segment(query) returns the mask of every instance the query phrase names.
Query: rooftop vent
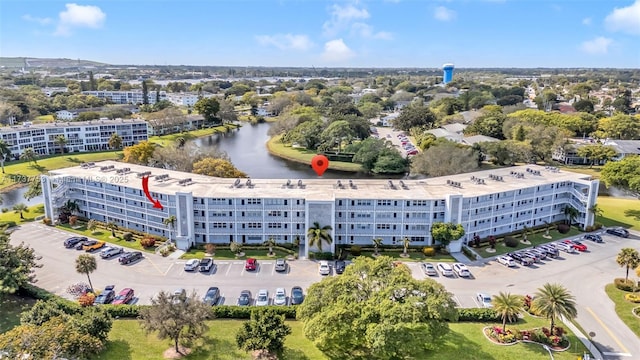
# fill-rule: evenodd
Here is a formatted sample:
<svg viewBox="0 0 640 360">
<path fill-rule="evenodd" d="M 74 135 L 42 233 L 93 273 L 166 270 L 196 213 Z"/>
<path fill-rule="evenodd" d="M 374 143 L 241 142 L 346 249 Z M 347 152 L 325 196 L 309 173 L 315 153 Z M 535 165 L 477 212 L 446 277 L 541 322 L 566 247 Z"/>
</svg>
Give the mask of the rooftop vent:
<svg viewBox="0 0 640 360">
<path fill-rule="evenodd" d="M 186 186 L 192 183 L 192 179 L 191 178 L 188 178 L 180 180 L 178 182 L 179 185 Z"/>
<path fill-rule="evenodd" d="M 81 164 L 81 168 L 86 169 L 90 168 L 95 167 L 95 163 L 93 162 L 89 162 Z"/>
<path fill-rule="evenodd" d="M 408 186 L 403 182 L 405 181 L 400 180 L 399 183 L 401 188 L 405 190 L 408 190 Z"/>
<path fill-rule="evenodd" d="M 158 181 L 162 182 L 167 180 L 169 179 L 169 175 L 167 174 L 163 174 L 155 176 L 155 180 Z"/>
<path fill-rule="evenodd" d="M 342 180 L 337 180 L 336 185 L 336 187 L 340 189 L 344 189 L 344 187 L 341 181 Z"/>
<path fill-rule="evenodd" d="M 131 169 L 127 167 L 128 168 L 123 168 L 116 170 L 116 173 L 120 175 L 128 174 L 131 170 Z"/>
<path fill-rule="evenodd" d="M 357 187 L 354 183 L 353 180 L 348 180 L 349 186 L 352 189 L 357 189 Z"/>
<path fill-rule="evenodd" d="M 396 188 L 392 181 L 390 180 L 389 179 L 387 183 L 388 187 L 388 188 L 392 189 L 396 189 Z"/>
<path fill-rule="evenodd" d="M 255 187 L 254 186 L 251 180 L 252 179 L 247 179 L 246 183 L 246 187 L 251 188 Z"/>
<path fill-rule="evenodd" d="M 293 186 L 292 182 L 289 178 L 286 183 L 283 186 L 283 188 L 292 188 Z"/>
<path fill-rule="evenodd" d="M 454 187 L 461 188 L 461 183 L 459 182 L 454 181 L 450 180 L 447 180 L 447 185 Z"/>
<path fill-rule="evenodd" d="M 109 166 L 104 166 L 100 168 L 100 171 L 105 172 L 111 171 L 115 169 L 115 166 L 113 165 L 107 165 Z"/>
<path fill-rule="evenodd" d="M 471 181 L 475 184 L 481 184 L 481 185 L 485 184 L 485 183 L 484 179 L 479 178 L 474 176 L 471 176 Z"/>
<path fill-rule="evenodd" d="M 239 188 L 237 187 L 241 187 L 241 182 L 240 178 L 237 178 L 234 183 L 232 187 Z"/>
<path fill-rule="evenodd" d="M 559 172 L 559 168 L 550 166 L 545 166 L 545 170 L 556 173 Z"/>
</svg>

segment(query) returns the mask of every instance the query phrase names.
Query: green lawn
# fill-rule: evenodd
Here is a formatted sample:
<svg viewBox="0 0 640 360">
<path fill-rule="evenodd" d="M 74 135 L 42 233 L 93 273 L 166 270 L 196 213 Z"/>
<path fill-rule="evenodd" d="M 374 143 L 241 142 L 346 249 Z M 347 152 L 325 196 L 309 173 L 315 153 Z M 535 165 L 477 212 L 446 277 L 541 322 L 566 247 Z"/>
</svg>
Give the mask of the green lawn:
<svg viewBox="0 0 640 360">
<path fill-rule="evenodd" d="M 238 127 L 238 125 L 232 124 L 227 124 L 227 125 L 190 131 L 186 132 L 172 134 L 159 136 L 153 136 L 149 138 L 149 142 L 152 142 L 162 146 L 167 146 L 173 143 L 175 143 L 178 138 L 183 138 L 186 140 L 190 140 L 223 132 L 223 133 L 227 131 L 227 129 L 234 129 Z"/>
<path fill-rule="evenodd" d="M 264 260 L 280 258 L 285 258 L 291 254 L 278 250 L 277 249 L 273 251 L 277 254 L 274 256 L 267 256 L 268 249 L 251 249 L 243 250 L 245 256 L 240 258 L 235 256 L 229 249 L 216 249 L 214 257 L 213 255 L 214 260 L 231 260 L 238 259 L 255 258 L 260 260 Z M 204 258 L 205 250 L 193 249 L 182 255 L 181 259 L 190 259 L 195 258 L 200 259 Z"/>
<path fill-rule="evenodd" d="M 609 284 L 605 286 L 605 291 L 609 297 L 615 304 L 615 310 L 620 319 L 640 338 L 640 319 L 632 314 L 632 309 L 640 306 L 640 304 L 630 302 L 624 299 L 624 297 L 627 292 L 617 289 L 614 284 Z"/>
<path fill-rule="evenodd" d="M 490 257 L 499 255 L 542 244 L 559 240 L 560 239 L 574 237 L 583 233 L 574 227 L 573 226 L 567 234 L 561 234 L 556 230 L 550 230 L 550 235 L 553 239 L 547 239 L 543 237 L 544 231 L 528 236 L 528 240 L 531 244 L 526 245 L 519 242 L 517 247 L 514 248 L 508 247 L 502 242 L 496 243 L 495 249 L 496 253 L 490 253 L 485 250 L 489 248 L 489 243 L 485 243 L 479 248 L 472 248 L 481 256 L 486 257 Z M 521 240 L 523 236 L 514 236 L 517 240 Z"/>
<path fill-rule="evenodd" d="M 600 173 L 602 169 L 602 166 L 595 166 L 591 167 L 587 166 L 571 165 L 559 165 L 561 166 L 557 166 L 562 170 L 589 175 L 593 177 L 595 179 L 599 179 L 600 177 Z"/>
<path fill-rule="evenodd" d="M 386 252 L 381 250 L 379 253 L 382 256 L 387 256 L 400 261 L 415 262 L 455 262 L 455 260 L 452 256 L 448 255 L 438 254 L 432 257 L 428 257 L 424 256 L 421 252 L 408 252 L 409 257 L 406 258 L 399 256 L 403 253 L 400 251 L 388 251 Z M 373 258 L 374 252 L 368 251 L 362 251 L 360 256 L 364 256 Z M 350 255 L 346 258 L 353 259 L 353 256 Z"/>
<path fill-rule="evenodd" d="M 112 238 L 111 233 L 109 230 L 98 228 L 95 233 L 88 230 L 86 228 L 84 225 L 74 230 L 69 224 L 62 224 L 57 226 L 58 228 L 65 231 L 74 233 L 100 240 L 104 241 L 111 244 L 122 247 L 127 248 L 153 253 L 156 249 L 146 249 L 141 246 L 139 241 L 125 241 L 122 237 L 123 232 L 119 231 L 116 231 L 116 238 Z"/>
<path fill-rule="evenodd" d="M 620 226 L 637 230 L 640 230 L 640 200 L 600 196 L 597 200 L 598 207 L 603 210 L 603 216 L 597 218 L 596 220 L 606 226 Z"/>
<path fill-rule="evenodd" d="M 121 151 L 107 151 L 105 152 L 81 153 L 72 153 L 60 155 L 56 155 L 38 158 L 37 164 L 30 163 L 25 161 L 18 161 L 10 162 L 5 164 L 5 173 L 0 182 L 0 190 L 18 185 L 23 186 L 27 185 L 29 181 L 41 174 L 45 174 L 49 171 L 62 168 L 77 166 L 84 162 L 90 162 L 106 160 L 114 160 L 119 159 L 121 155 Z M 22 175 L 17 180 L 11 179 L 9 175 Z"/>
<path fill-rule="evenodd" d="M 52 115 L 42 115 L 35 117 L 35 118 L 33 122 L 36 123 L 46 123 L 53 122 L 54 120 L 54 116 Z"/>
<path fill-rule="evenodd" d="M 280 142 L 281 136 L 274 136 L 267 143 L 268 150 L 271 154 L 288 160 L 305 164 L 310 164 L 311 160 L 317 153 L 316 151 L 299 148 L 294 148 L 288 145 L 286 145 Z M 356 163 L 347 162 L 331 161 L 329 165 L 329 169 L 341 171 L 356 172 L 363 171 L 362 166 Z"/>
<path fill-rule="evenodd" d="M 7 221 L 13 221 L 17 224 L 19 224 L 34 221 L 35 218 L 39 216 L 44 215 L 44 208 L 43 204 L 40 204 L 28 207 L 28 212 L 23 212 L 24 219 L 20 219 L 20 214 L 16 213 L 10 208 L 9 211 L 0 214 L 0 222 Z"/>
<path fill-rule="evenodd" d="M 20 313 L 27 307 L 32 306 L 35 302 L 35 300 L 12 295 L 5 295 L 0 302 L 0 333 L 5 332 L 20 324 Z"/>
</svg>

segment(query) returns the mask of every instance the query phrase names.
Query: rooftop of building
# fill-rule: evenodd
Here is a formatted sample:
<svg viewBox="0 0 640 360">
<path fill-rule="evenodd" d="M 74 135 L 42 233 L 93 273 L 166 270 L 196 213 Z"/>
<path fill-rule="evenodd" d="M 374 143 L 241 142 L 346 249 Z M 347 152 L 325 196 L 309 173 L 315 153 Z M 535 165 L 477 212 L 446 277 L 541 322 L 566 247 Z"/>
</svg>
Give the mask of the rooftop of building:
<svg viewBox="0 0 640 360">
<path fill-rule="evenodd" d="M 93 167 L 79 166 L 51 171 L 49 175 L 99 181 L 142 190 L 142 180 L 139 173 L 150 172 L 149 190 L 153 192 L 172 194 L 180 192 L 192 192 L 194 196 L 213 198 L 305 198 L 309 200 L 332 200 L 336 198 L 375 199 L 436 199 L 443 198 L 448 194 L 458 194 L 468 197 L 503 192 L 563 181 L 589 181 L 591 176 L 535 165 L 530 165 L 488 170 L 456 175 L 415 180 L 354 179 L 351 186 L 348 177 L 340 181 L 342 186 L 338 187 L 338 179 L 301 179 L 302 187 L 298 186 L 299 179 L 290 179 L 289 186 L 286 179 L 246 179 L 219 178 L 111 161 L 96 162 Z M 126 174 L 117 174 L 118 169 L 129 168 Z M 159 175 L 165 175 L 167 179 L 160 181 L 155 178 Z M 515 172 L 523 175 L 521 178 L 511 174 Z M 186 186 L 180 181 L 190 179 Z M 100 169 L 109 167 L 107 171 Z M 247 186 L 249 180 L 251 185 Z"/>
<path fill-rule="evenodd" d="M 42 123 L 34 124 L 30 123 L 11 126 L 4 126 L 0 127 L 0 132 L 12 132 L 33 129 L 60 128 L 93 125 L 116 125 L 126 123 L 126 124 L 139 123 L 146 123 L 146 121 L 137 119 L 116 119 L 114 120 L 102 120 L 80 121 L 73 121 L 67 122 L 59 121 L 47 123 Z"/>
</svg>

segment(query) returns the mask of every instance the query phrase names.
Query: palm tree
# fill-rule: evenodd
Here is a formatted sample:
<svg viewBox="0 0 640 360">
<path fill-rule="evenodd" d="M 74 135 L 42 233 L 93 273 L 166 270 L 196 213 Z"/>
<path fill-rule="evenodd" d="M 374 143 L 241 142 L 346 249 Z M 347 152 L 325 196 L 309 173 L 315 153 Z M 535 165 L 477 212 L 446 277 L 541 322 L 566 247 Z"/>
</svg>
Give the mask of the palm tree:
<svg viewBox="0 0 640 360">
<path fill-rule="evenodd" d="M 506 330 L 506 322 L 509 321 L 511 322 L 517 320 L 517 316 L 522 310 L 524 305 L 523 300 L 521 296 L 501 292 L 492 299 L 493 308 L 501 317 L 503 322 L 502 327 L 503 332 L 507 331 Z"/>
<path fill-rule="evenodd" d="M 183 137 L 179 137 L 176 139 L 177 145 L 178 143 L 177 147 L 181 148 L 182 146 L 183 148 L 186 142 L 186 139 Z"/>
<path fill-rule="evenodd" d="M 121 148 L 122 144 L 122 139 L 120 135 L 114 132 L 111 136 L 108 142 L 109 147 L 113 149 L 117 149 Z"/>
<path fill-rule="evenodd" d="M 316 245 L 320 252 L 322 252 L 322 243 L 325 242 L 331 244 L 333 240 L 330 234 L 332 227 L 328 225 L 321 228 L 319 222 L 314 222 L 312 227 L 309 228 L 307 232 L 308 241 L 308 245 L 312 247 Z"/>
<path fill-rule="evenodd" d="M 545 283 L 536 293 L 531 306 L 534 313 L 542 314 L 551 321 L 550 326 L 550 331 L 552 335 L 555 324 L 555 318 L 560 316 L 564 317 L 568 320 L 574 319 L 577 315 L 575 297 L 568 292 L 568 290 L 559 284 L 555 284 Z"/>
<path fill-rule="evenodd" d="M 87 223 L 86 228 L 93 233 L 94 233 L 97 228 L 97 221 L 94 219 L 90 219 Z"/>
<path fill-rule="evenodd" d="M 69 214 L 73 214 L 74 212 L 78 212 L 80 209 L 79 204 L 78 206 L 77 201 L 73 200 L 67 200 L 63 206 L 63 209 L 69 213 Z"/>
<path fill-rule="evenodd" d="M 382 238 L 373 238 L 372 241 L 374 245 L 374 253 L 377 257 L 379 254 L 379 248 L 382 244 L 383 240 Z"/>
<path fill-rule="evenodd" d="M 172 215 L 163 220 L 163 224 L 169 228 L 170 228 L 172 232 L 175 228 L 175 225 L 177 221 L 177 220 L 176 216 Z M 170 240 L 171 238 L 171 231 L 170 233 Z"/>
<path fill-rule="evenodd" d="M 564 207 L 563 211 L 564 215 L 568 218 L 566 218 L 568 225 L 569 225 L 573 224 L 579 213 L 579 211 L 573 207 L 569 205 L 568 205 Z"/>
<path fill-rule="evenodd" d="M 15 205 L 14 204 L 13 209 L 15 214 L 20 214 L 20 219 L 24 220 L 23 212 L 29 212 L 29 210 L 28 208 L 25 204 L 21 203 L 20 203 Z"/>
<path fill-rule="evenodd" d="M 408 237 L 405 237 L 403 240 L 403 256 L 407 257 L 407 251 L 411 241 Z"/>
<path fill-rule="evenodd" d="M 597 204 L 594 204 L 593 206 L 589 208 L 589 212 L 591 212 L 594 216 L 594 224 L 595 224 L 597 217 L 602 216 L 604 212 Z"/>
<path fill-rule="evenodd" d="M 6 160 L 6 157 L 10 155 L 11 151 L 9 146 L 4 140 L 0 139 L 0 165 L 2 169 L 2 173 L 4 174 L 5 173 L 4 164 Z"/>
<path fill-rule="evenodd" d="M 107 229 L 111 231 L 112 237 L 115 238 L 116 236 L 115 232 L 118 228 L 118 226 L 117 224 L 113 222 L 109 222 L 106 226 Z"/>
<path fill-rule="evenodd" d="M 86 274 L 87 276 L 90 287 L 93 289 L 92 282 L 91 284 L 90 274 L 97 269 L 97 265 L 96 258 L 92 255 L 87 254 L 83 254 L 78 256 L 76 260 L 76 264 L 75 264 L 77 273 Z"/>
<path fill-rule="evenodd" d="M 59 135 L 54 139 L 54 143 L 60 147 L 60 153 L 63 154 L 64 152 L 64 148 L 68 141 L 64 135 Z"/>
<path fill-rule="evenodd" d="M 626 271 L 625 282 L 628 282 L 629 270 L 631 268 L 636 268 L 640 263 L 640 256 L 638 251 L 632 248 L 623 248 L 617 256 L 616 261 L 621 267 L 626 267 Z"/>
<path fill-rule="evenodd" d="M 269 237 L 267 241 L 264 243 L 269 247 L 269 251 L 268 254 L 271 255 L 273 254 L 273 246 L 275 246 L 276 242 L 274 238 L 273 237 Z"/>
<path fill-rule="evenodd" d="M 22 160 L 26 160 L 31 163 L 32 162 L 37 165 L 37 159 L 38 155 L 37 154 L 33 149 L 34 148 L 26 148 L 20 156 L 21 161 Z"/>
</svg>

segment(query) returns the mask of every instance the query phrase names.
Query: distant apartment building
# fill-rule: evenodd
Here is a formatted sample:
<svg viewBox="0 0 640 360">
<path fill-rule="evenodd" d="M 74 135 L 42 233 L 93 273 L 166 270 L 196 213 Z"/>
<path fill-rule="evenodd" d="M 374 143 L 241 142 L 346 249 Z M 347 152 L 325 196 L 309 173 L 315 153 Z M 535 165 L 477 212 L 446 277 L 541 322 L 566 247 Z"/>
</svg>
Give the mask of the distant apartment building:
<svg viewBox="0 0 640 360">
<path fill-rule="evenodd" d="M 32 148 L 37 154 L 46 155 L 60 153 L 60 146 L 55 143 L 56 137 L 63 135 L 68 140 L 64 148 L 69 152 L 81 152 L 105 150 L 109 150 L 108 141 L 114 132 L 121 136 L 123 146 L 129 146 L 148 139 L 147 122 L 140 120 L 118 120 L 98 120 L 83 122 L 59 122 L 40 124 L 25 123 L 19 126 L 12 126 L 0 127 L 0 137 L 10 146 L 12 157 L 17 158 L 28 148 Z"/>
<path fill-rule="evenodd" d="M 572 139 L 571 143 L 557 148 L 552 154 L 552 159 L 561 163 L 571 165 L 588 165 L 592 163 L 590 158 L 578 156 L 578 149 L 583 146 L 599 144 L 593 139 Z M 640 155 L 640 140 L 614 140 L 606 140 L 602 142 L 602 145 L 612 147 L 616 152 L 616 156 L 611 160 L 615 161 L 620 160 L 627 156 L 634 155 Z M 602 160 L 594 165 L 603 165 L 607 160 Z"/>
<path fill-rule="evenodd" d="M 401 180 L 362 179 L 352 180 L 318 179 L 291 180 L 279 179 L 226 179 L 110 161 L 50 171 L 42 180 L 46 216 L 57 220 L 59 207 L 67 200 L 75 200 L 80 208 L 79 215 L 105 222 L 114 222 L 120 227 L 172 238 L 181 250 L 198 244 L 209 243 L 227 244 L 232 241 L 258 246 L 271 237 L 279 243 L 293 243 L 298 237 L 305 253 L 316 250 L 307 246 L 306 232 L 317 223 L 322 227 L 329 225 L 333 242 L 326 247 L 334 252 L 336 245 L 371 245 L 371 239 L 382 238 L 384 244 L 401 246 L 404 238 L 409 238 L 414 246 L 432 245 L 431 228 L 434 223 L 449 222 L 463 225 L 466 235 L 456 246 L 476 235 L 483 238 L 566 220 L 564 210 L 568 205 L 579 211 L 574 221 L 584 227 L 594 224 L 594 214 L 588 210 L 596 203 L 599 182 L 586 175 L 535 165 L 513 167 L 419 180 Z M 145 196 L 141 179 L 148 175 L 150 195 L 162 203 L 163 209 L 155 208 Z M 174 215 L 177 221 L 174 229 L 168 228 L 162 220 Z"/>
<path fill-rule="evenodd" d="M 185 93 L 171 93 L 167 95 L 167 100 L 174 104 L 178 106 L 182 106 L 193 107 L 198 100 L 199 100 L 199 96 L 197 94 Z"/>
<path fill-rule="evenodd" d="M 59 110 L 61 111 L 56 111 L 56 119 L 59 120 L 63 120 L 68 121 L 76 119 L 78 117 L 78 113 L 77 111 L 63 110 Z"/>
<path fill-rule="evenodd" d="M 101 99 L 104 99 L 113 104 L 143 104 L 144 100 L 143 91 L 83 91 L 82 94 L 95 96 Z M 152 105 L 156 103 L 156 99 L 158 96 L 160 101 L 167 100 L 167 96 L 166 91 L 160 91 L 158 95 L 155 91 L 148 91 L 148 103 Z"/>
</svg>

